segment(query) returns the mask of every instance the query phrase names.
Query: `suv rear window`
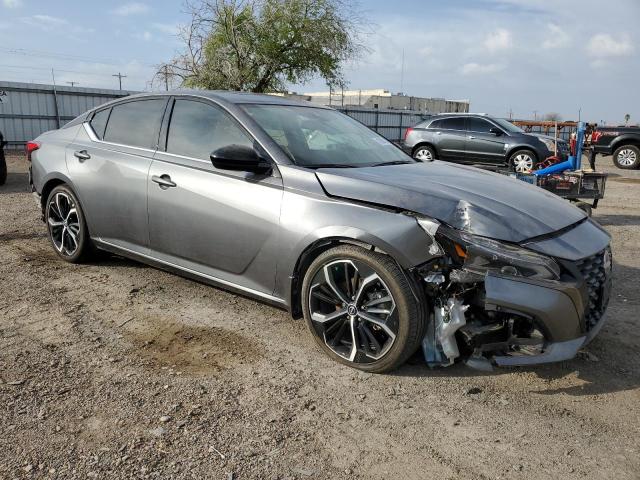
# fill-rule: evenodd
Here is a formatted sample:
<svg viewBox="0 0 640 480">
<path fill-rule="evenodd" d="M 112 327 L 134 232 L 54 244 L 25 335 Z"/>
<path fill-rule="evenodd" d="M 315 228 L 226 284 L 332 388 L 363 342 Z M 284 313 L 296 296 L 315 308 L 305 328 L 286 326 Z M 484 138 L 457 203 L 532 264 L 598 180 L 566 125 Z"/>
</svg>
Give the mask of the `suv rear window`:
<svg viewBox="0 0 640 480">
<path fill-rule="evenodd" d="M 113 106 L 104 135 L 104 140 L 110 142 L 119 144 L 152 149 L 156 148 L 163 114 L 166 102 L 165 98 L 133 101 Z"/>
</svg>

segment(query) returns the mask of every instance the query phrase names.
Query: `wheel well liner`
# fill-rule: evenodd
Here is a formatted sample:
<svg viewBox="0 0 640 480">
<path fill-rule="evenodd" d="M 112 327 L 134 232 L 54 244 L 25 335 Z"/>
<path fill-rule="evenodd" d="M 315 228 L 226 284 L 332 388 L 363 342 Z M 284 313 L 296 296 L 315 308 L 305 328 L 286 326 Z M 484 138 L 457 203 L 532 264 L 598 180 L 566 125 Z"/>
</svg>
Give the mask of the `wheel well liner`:
<svg viewBox="0 0 640 480">
<path fill-rule="evenodd" d="M 40 201 L 41 205 L 41 208 L 44 214 L 44 209 L 49 195 L 54 188 L 60 185 L 66 184 L 66 182 L 58 178 L 52 178 L 46 182 L 42 189 L 41 197 Z"/>
</svg>

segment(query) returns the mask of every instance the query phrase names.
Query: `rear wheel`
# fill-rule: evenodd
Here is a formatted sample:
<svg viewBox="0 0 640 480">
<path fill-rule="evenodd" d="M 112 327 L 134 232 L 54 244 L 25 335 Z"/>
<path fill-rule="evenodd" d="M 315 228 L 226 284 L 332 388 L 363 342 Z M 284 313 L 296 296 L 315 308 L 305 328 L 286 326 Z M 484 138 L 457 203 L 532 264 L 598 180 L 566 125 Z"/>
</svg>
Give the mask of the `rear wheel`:
<svg viewBox="0 0 640 480">
<path fill-rule="evenodd" d="M 49 238 L 57 254 L 66 261 L 72 263 L 80 263 L 91 250 L 91 244 L 83 213 L 80 204 L 72 190 L 65 185 L 59 185 L 50 192 L 45 209 L 45 220 L 47 224 Z"/>
<path fill-rule="evenodd" d="M 413 156 L 414 159 L 424 162 L 430 162 L 436 160 L 436 155 L 435 151 L 432 147 L 428 146 L 420 146 L 414 151 Z"/>
<path fill-rule="evenodd" d="M 333 248 L 323 253 L 311 264 L 304 278 L 302 302 L 305 319 L 309 329 L 320 348 L 330 357 L 351 367 L 370 372 L 381 373 L 389 371 L 403 364 L 417 349 L 424 332 L 424 319 L 405 275 L 390 257 L 354 246 L 346 245 Z"/>
<path fill-rule="evenodd" d="M 618 168 L 625 169 L 636 169 L 640 167 L 640 148 L 634 145 L 628 145 L 617 148 L 613 155 L 613 159 L 614 163 Z"/>
<path fill-rule="evenodd" d="M 538 159 L 534 153 L 528 150 L 519 150 L 512 154 L 509 160 L 509 165 L 510 169 L 518 173 L 530 173 L 538 163 Z"/>
</svg>

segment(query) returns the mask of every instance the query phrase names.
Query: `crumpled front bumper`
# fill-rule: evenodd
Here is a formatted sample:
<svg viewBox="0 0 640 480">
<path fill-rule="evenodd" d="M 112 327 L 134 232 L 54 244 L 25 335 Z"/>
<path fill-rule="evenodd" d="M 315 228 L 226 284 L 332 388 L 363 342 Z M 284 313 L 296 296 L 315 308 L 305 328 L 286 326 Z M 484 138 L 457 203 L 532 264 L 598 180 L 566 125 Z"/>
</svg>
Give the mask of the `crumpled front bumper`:
<svg viewBox="0 0 640 480">
<path fill-rule="evenodd" d="M 539 281 L 488 274 L 485 280 L 485 306 L 487 310 L 510 312 L 532 318 L 545 334 L 546 342 L 543 352 L 536 355 L 496 355 L 491 359 L 497 366 L 521 366 L 555 362 L 574 358 L 579 350 L 591 341 L 600 330 L 605 320 L 605 316 L 601 315 L 599 321 L 594 325 L 587 325 L 586 318 L 588 309 L 592 307 L 589 289 L 586 281 L 575 283 L 548 281 Z M 611 276 L 607 274 L 602 291 L 601 307 L 603 312 L 606 307 L 611 286 Z"/>
</svg>

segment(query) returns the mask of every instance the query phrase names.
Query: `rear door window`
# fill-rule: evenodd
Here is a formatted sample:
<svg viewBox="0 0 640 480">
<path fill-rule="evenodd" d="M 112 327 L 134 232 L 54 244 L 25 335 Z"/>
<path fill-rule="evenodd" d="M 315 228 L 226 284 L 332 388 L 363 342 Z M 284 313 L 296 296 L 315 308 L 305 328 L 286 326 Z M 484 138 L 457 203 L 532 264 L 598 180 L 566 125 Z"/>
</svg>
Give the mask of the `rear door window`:
<svg viewBox="0 0 640 480">
<path fill-rule="evenodd" d="M 210 104 L 198 101 L 177 99 L 174 105 L 167 137 L 167 152 L 184 156 L 208 161 L 212 152 L 220 148 L 232 145 L 238 145 L 253 147 L 253 139 L 226 113 L 220 109 Z"/>
<path fill-rule="evenodd" d="M 439 128 L 443 129 L 452 130 L 457 130 L 462 131 L 466 130 L 466 119 L 462 117 L 455 117 L 451 118 L 448 118 L 440 120 L 441 123 Z"/>
<path fill-rule="evenodd" d="M 97 137 L 101 140 L 104 138 L 104 134 L 107 123 L 111 109 L 106 109 L 98 112 L 94 115 L 90 123 L 93 130 Z"/>
<path fill-rule="evenodd" d="M 104 141 L 125 145 L 153 149 L 157 147 L 159 132 L 166 101 L 165 99 L 150 99 L 129 102 L 113 106 L 106 128 L 104 136 Z"/>
</svg>

